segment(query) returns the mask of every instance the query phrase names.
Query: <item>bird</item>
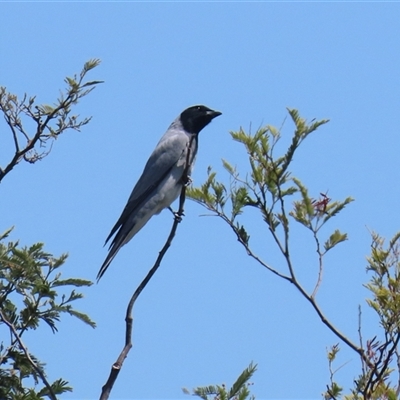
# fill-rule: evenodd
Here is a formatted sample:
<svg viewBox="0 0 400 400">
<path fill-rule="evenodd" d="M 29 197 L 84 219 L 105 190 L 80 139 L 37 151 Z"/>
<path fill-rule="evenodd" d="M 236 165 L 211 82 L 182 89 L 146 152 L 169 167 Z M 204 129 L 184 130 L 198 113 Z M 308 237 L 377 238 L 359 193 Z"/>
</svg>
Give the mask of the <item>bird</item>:
<svg viewBox="0 0 400 400">
<path fill-rule="evenodd" d="M 113 238 L 109 247 L 107 255 L 97 275 L 97 282 L 102 277 L 119 250 L 137 234 L 154 215 L 158 214 L 165 208 L 170 208 L 171 204 L 177 199 L 185 182 L 183 177 L 188 156 L 188 149 L 191 142 L 189 166 L 187 170 L 187 177 L 191 174 L 198 148 L 198 134 L 215 118 L 222 114 L 203 105 L 195 105 L 184 110 L 171 124 L 150 156 L 139 179 L 133 189 L 125 207 L 106 240 L 104 246 Z"/>
</svg>

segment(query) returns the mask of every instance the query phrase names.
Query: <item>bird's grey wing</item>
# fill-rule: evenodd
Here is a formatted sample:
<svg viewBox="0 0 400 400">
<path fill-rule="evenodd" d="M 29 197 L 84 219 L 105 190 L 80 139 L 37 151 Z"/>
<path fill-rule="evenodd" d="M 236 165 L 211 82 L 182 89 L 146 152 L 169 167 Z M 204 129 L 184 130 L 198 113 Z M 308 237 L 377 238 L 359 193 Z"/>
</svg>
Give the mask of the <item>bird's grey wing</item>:
<svg viewBox="0 0 400 400">
<path fill-rule="evenodd" d="M 153 191 L 165 178 L 177 164 L 180 159 L 185 156 L 189 138 L 186 134 L 180 132 L 171 135 L 167 132 L 160 141 L 147 162 L 142 174 L 134 188 L 120 217 L 112 229 L 106 240 L 106 244 L 110 239 L 124 224 L 137 209 L 148 197 Z M 112 243 L 110 247 L 114 244 Z"/>
</svg>

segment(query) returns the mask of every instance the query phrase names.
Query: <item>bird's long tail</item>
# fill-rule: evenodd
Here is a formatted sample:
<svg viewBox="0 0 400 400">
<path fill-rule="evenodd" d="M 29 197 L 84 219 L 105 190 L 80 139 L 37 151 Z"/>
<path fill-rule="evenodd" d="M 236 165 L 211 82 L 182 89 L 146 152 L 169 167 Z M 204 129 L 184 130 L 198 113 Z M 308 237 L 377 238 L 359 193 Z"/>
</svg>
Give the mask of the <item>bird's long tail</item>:
<svg viewBox="0 0 400 400">
<path fill-rule="evenodd" d="M 97 275 L 97 282 L 100 282 L 99 281 L 103 275 L 118 252 L 123 245 L 123 241 L 124 239 L 123 237 L 116 241 L 115 239 L 118 239 L 118 235 L 117 235 L 110 247 L 109 252 L 99 271 Z"/>
</svg>

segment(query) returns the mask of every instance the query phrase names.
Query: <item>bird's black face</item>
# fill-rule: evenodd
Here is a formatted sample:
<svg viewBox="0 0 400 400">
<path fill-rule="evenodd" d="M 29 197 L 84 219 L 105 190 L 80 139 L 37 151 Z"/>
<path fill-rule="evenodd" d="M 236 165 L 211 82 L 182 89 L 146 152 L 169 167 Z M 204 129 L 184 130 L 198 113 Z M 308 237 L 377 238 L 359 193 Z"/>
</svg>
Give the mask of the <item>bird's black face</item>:
<svg viewBox="0 0 400 400">
<path fill-rule="evenodd" d="M 187 132 L 197 134 L 217 116 L 221 115 L 221 112 L 216 111 L 212 110 L 205 106 L 201 105 L 197 105 L 188 108 L 181 113 L 180 118 L 182 124 L 184 128 Z"/>
</svg>

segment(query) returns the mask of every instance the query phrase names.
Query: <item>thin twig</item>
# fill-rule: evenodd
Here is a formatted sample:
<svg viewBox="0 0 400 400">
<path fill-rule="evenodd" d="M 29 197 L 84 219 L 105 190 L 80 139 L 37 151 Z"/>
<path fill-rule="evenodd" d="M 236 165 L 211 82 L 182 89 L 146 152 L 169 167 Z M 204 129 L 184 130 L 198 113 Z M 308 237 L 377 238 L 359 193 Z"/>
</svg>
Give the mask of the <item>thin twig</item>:
<svg viewBox="0 0 400 400">
<path fill-rule="evenodd" d="M 104 400 L 108 399 L 114 384 L 122 367 L 124 361 L 132 347 L 132 337 L 133 321 L 132 312 L 134 304 L 141 293 L 153 276 L 159 267 L 163 258 L 171 244 L 176 232 L 178 224 L 181 220 L 184 213 L 184 206 L 186 195 L 186 188 L 190 179 L 188 175 L 190 168 L 190 163 L 193 159 L 191 156 L 193 142 L 196 136 L 192 134 L 188 147 L 185 167 L 181 179 L 183 184 L 179 200 L 179 208 L 175 215 L 174 221 L 169 235 L 165 244 L 160 252 L 154 265 L 140 284 L 135 291 L 130 300 L 127 308 L 125 321 L 126 322 L 125 345 L 116 362 L 112 366 L 108 379 L 102 389 L 100 400 Z"/>
<path fill-rule="evenodd" d="M 18 343 L 20 347 L 23 351 L 29 362 L 41 378 L 42 380 L 49 392 L 48 394 L 51 399 L 53 400 L 57 400 L 57 398 L 50 384 L 47 380 L 44 373 L 43 372 L 40 367 L 37 366 L 30 356 L 30 355 L 26 347 L 22 341 L 16 330 L 16 329 L 13 324 L 6 319 L 1 309 L 0 310 L 0 317 L 9 328 L 12 333 L 18 342 Z"/>
<path fill-rule="evenodd" d="M 362 314 L 361 305 L 359 305 L 358 310 L 359 308 L 358 319 L 358 331 L 360 344 L 360 348 L 363 349 L 362 327 Z M 365 362 L 363 358 L 361 356 L 361 364 L 364 377 L 366 375 Z"/>
<path fill-rule="evenodd" d="M 323 323 L 338 337 L 351 348 L 358 353 L 368 366 L 372 367 L 372 365 L 366 356 L 363 349 L 359 347 L 355 344 L 337 329 L 325 316 L 316 302 L 313 296 L 308 294 L 307 292 L 297 280 L 291 260 L 289 250 L 289 229 L 284 225 L 284 232 L 285 246 L 283 247 L 275 231 L 270 228 L 270 231 L 286 261 L 292 279 L 290 281 L 311 304 Z M 281 212 L 284 218 L 286 218 L 285 206 L 282 194 L 281 195 L 280 185 L 278 185 L 278 194 L 281 204 Z"/>
<path fill-rule="evenodd" d="M 400 357 L 399 352 L 397 347 L 396 346 L 395 352 L 397 363 L 396 361 L 397 365 L 398 371 L 400 371 Z M 398 399 L 399 398 L 400 392 L 400 375 L 399 373 L 398 379 L 396 391 L 396 395 Z"/>
<path fill-rule="evenodd" d="M 288 248 L 288 240 L 289 236 L 285 228 L 285 246 L 282 245 L 275 231 L 270 228 L 271 233 L 281 252 L 285 258 L 287 263 L 290 274 L 290 277 L 289 277 L 278 272 L 271 267 L 267 266 L 261 261 L 252 255 L 251 251 L 248 245 L 242 241 L 239 240 L 245 247 L 248 254 L 258 261 L 270 271 L 292 283 L 311 304 L 323 323 L 338 337 L 351 348 L 359 354 L 369 367 L 372 367 L 372 365 L 366 356 L 363 349 L 356 345 L 336 328 L 325 316 L 312 296 L 307 293 L 306 291 L 298 281 L 295 275 Z"/>
<path fill-rule="evenodd" d="M 372 382 L 371 387 L 371 392 L 373 392 L 375 387 L 379 385 L 380 382 L 384 375 L 387 371 L 389 363 L 390 362 L 395 351 L 400 340 L 400 334 L 397 334 L 397 337 L 386 355 L 383 365 L 380 369 L 379 373 L 376 374 L 376 379 Z M 391 341 L 387 339 L 381 352 L 383 355 L 385 351 Z M 382 355 L 376 365 L 380 364 L 383 357 Z"/>
<path fill-rule="evenodd" d="M 315 301 L 315 299 L 310 296 L 298 282 L 296 279 L 293 283 L 295 286 L 301 293 L 311 304 L 314 309 L 317 313 L 323 323 L 338 337 L 351 348 L 359 354 L 366 363 L 369 367 L 373 366 L 366 356 L 363 349 L 359 347 L 355 344 L 337 329 L 325 316 Z"/>
<path fill-rule="evenodd" d="M 289 249 L 289 225 L 288 219 L 286 213 L 284 199 L 281 192 L 281 187 L 278 183 L 278 194 L 279 200 L 281 204 L 281 210 L 284 223 L 282 224 L 284 229 L 285 247 L 284 253 L 283 253 L 288 260 L 290 258 Z M 290 272 L 293 278 L 295 278 L 294 273 L 294 269 L 291 268 L 291 262 L 290 264 Z"/>
<path fill-rule="evenodd" d="M 5 112 L 3 110 L 4 114 L 4 117 L 6 121 L 12 132 L 14 143 L 15 148 L 15 152 L 18 153 L 19 151 L 19 146 L 17 134 L 16 130 L 15 130 L 13 121 L 12 121 L 10 116 Z"/>
<path fill-rule="evenodd" d="M 323 268 L 323 255 L 324 255 L 321 251 L 320 243 L 318 238 L 317 233 L 314 229 L 313 233 L 316 244 L 319 263 L 319 265 L 318 278 L 315 286 L 311 296 L 314 299 L 316 295 L 322 282 Z"/>
<path fill-rule="evenodd" d="M 209 209 L 210 211 L 214 212 L 229 225 L 236 235 L 238 240 L 244 247 L 248 255 L 254 259 L 271 272 L 295 285 L 295 286 L 300 292 L 311 304 L 323 323 L 338 337 L 351 348 L 358 353 L 368 366 L 372 367 L 372 365 L 366 356 L 362 347 L 359 347 L 338 330 L 325 316 L 312 296 L 307 293 L 306 291 L 297 280 L 291 260 L 288 246 L 289 236 L 288 229 L 284 227 L 285 239 L 285 245 L 282 244 L 274 230 L 270 226 L 270 231 L 281 252 L 286 260 L 290 274 L 290 276 L 285 275 L 276 270 L 261 260 L 258 256 L 253 253 L 251 249 L 245 241 L 243 241 L 232 222 L 222 213 L 216 209 L 200 201 L 194 200 Z M 281 202 L 281 207 L 283 207 L 282 214 L 286 218 L 286 214 L 284 208 L 284 201 Z"/>
<path fill-rule="evenodd" d="M 203 216 L 215 216 L 220 218 L 228 224 L 235 234 L 238 240 L 242 245 L 245 249 L 248 255 L 268 270 L 274 274 L 292 283 L 291 277 L 285 275 L 276 270 L 266 263 L 254 253 L 248 245 L 242 238 L 236 228 L 233 224 L 229 218 L 227 218 L 225 214 L 217 210 L 216 208 L 210 207 L 207 205 L 206 207 L 216 215 L 200 215 Z M 194 201 L 204 206 L 205 204 L 195 199 L 191 199 Z"/>
<path fill-rule="evenodd" d="M 292 283 L 292 278 L 281 273 L 263 261 L 254 253 L 253 252 L 248 245 L 242 238 L 233 224 L 230 224 L 228 219 L 226 217 L 226 220 L 233 230 L 236 235 L 238 240 L 244 247 L 248 255 L 254 259 L 258 262 L 264 267 L 271 272 L 280 277 Z M 224 219 L 225 219 L 223 215 L 224 214 L 218 215 Z"/>
</svg>

